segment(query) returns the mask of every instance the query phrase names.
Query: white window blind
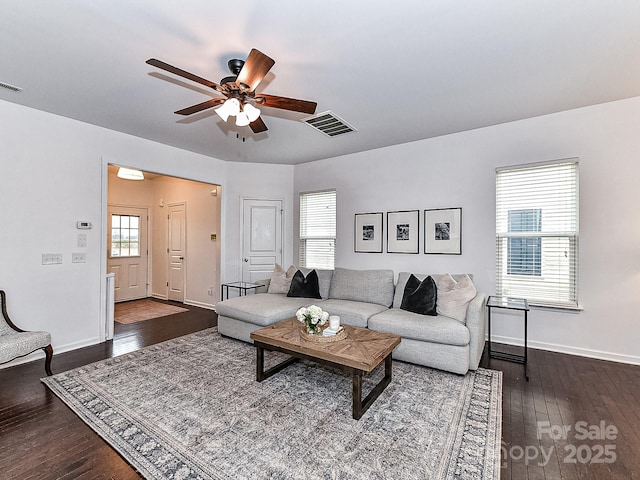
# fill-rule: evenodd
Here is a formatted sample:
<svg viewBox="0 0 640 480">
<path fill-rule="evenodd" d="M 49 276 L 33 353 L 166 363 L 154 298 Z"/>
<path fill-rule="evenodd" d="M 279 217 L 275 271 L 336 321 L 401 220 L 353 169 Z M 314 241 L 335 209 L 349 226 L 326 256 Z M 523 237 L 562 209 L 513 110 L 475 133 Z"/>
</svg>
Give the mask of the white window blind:
<svg viewBox="0 0 640 480">
<path fill-rule="evenodd" d="M 334 269 L 335 261 L 336 215 L 336 190 L 305 193 L 300 194 L 300 228 L 299 251 L 299 263 L 303 268 Z"/>
<path fill-rule="evenodd" d="M 496 291 L 497 295 L 527 298 L 531 305 L 572 308 L 578 307 L 578 164 L 576 159 L 549 164 L 499 169 L 496 173 Z"/>
</svg>

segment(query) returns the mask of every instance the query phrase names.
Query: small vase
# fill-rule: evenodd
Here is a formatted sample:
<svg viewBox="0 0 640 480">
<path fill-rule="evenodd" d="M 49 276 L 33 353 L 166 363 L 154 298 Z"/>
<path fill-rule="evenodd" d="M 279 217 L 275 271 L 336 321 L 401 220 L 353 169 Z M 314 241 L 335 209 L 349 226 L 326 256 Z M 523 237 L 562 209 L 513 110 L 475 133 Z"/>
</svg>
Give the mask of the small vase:
<svg viewBox="0 0 640 480">
<path fill-rule="evenodd" d="M 308 334 L 311 334 L 315 335 L 319 333 L 319 329 L 317 325 L 314 325 L 309 323 L 307 324 L 306 325 L 306 330 Z"/>
</svg>

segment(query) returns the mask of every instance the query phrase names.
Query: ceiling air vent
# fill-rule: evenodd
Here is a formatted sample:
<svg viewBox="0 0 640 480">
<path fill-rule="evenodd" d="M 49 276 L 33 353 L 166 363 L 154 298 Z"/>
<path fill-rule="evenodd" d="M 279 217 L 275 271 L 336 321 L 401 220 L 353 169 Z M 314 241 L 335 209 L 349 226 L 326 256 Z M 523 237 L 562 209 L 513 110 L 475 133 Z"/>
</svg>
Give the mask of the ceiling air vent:
<svg viewBox="0 0 640 480">
<path fill-rule="evenodd" d="M 357 131 L 356 129 L 348 124 L 343 120 L 335 115 L 331 111 L 327 111 L 308 117 L 304 118 L 301 120 L 316 129 L 328 136 L 332 137 L 348 133 Z"/>
<path fill-rule="evenodd" d="M 2 88 L 10 90 L 14 92 L 21 92 L 23 89 L 19 87 L 2 82 L 0 82 L 0 88 Z"/>
</svg>

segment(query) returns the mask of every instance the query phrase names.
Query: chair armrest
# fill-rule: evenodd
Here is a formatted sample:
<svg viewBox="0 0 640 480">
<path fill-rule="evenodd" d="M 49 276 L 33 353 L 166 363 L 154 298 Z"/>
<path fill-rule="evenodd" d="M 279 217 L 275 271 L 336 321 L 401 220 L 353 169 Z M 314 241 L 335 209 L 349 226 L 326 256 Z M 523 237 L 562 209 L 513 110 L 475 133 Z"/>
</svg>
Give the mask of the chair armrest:
<svg viewBox="0 0 640 480">
<path fill-rule="evenodd" d="M 478 293 L 471 301 L 468 307 L 466 318 L 466 325 L 469 330 L 470 336 L 470 355 L 469 362 L 471 370 L 477 370 L 485 344 L 485 336 L 486 316 L 485 311 L 486 295 L 483 293 Z"/>
<path fill-rule="evenodd" d="M 8 314 L 6 303 L 6 294 L 4 290 L 0 290 L 0 309 L 5 322 L 11 328 L 15 331 L 19 333 L 25 333 L 25 330 L 18 327 L 12 322 Z"/>
</svg>

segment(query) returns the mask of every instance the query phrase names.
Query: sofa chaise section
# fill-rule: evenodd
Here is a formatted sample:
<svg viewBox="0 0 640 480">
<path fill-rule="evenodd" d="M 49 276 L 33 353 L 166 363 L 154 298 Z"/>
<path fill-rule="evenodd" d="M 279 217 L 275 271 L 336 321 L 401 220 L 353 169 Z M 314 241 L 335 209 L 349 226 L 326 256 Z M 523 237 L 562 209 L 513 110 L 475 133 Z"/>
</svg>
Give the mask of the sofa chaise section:
<svg viewBox="0 0 640 480">
<path fill-rule="evenodd" d="M 257 293 L 257 294 L 231 298 L 217 304 L 216 309 L 218 316 L 218 331 L 223 335 L 250 342 L 250 333 L 255 330 L 269 325 L 281 320 L 292 317 L 298 309 L 308 304 L 309 299 L 292 297 L 288 297 L 282 294 Z"/>
<path fill-rule="evenodd" d="M 224 335 L 252 343 L 250 333 L 255 330 L 293 316 L 299 308 L 314 304 L 333 315 L 340 315 L 341 323 L 366 328 L 370 317 L 388 309 L 393 302 L 394 288 L 394 274 L 392 270 L 354 270 L 337 268 L 333 270 L 317 270 L 321 299 L 297 297 L 289 297 L 283 294 L 263 293 L 233 298 L 220 302 L 216 305 L 219 332 Z M 269 281 L 262 281 L 268 289 Z M 301 269 L 306 275 L 309 270 Z"/>
<path fill-rule="evenodd" d="M 218 315 L 218 331 L 222 335 L 253 343 L 250 337 L 251 332 L 287 318 L 293 317 L 299 308 L 319 303 L 323 300 L 298 297 L 289 297 L 285 294 L 275 293 L 268 293 L 270 279 L 258 281 L 257 283 L 265 285 L 256 290 L 257 294 L 235 297 L 216 303 L 216 311 Z M 319 285 L 319 292 L 323 299 L 327 299 L 329 295 L 330 284 L 333 274 L 333 270 L 317 270 Z M 309 270 L 301 269 L 306 274 Z"/>
</svg>

